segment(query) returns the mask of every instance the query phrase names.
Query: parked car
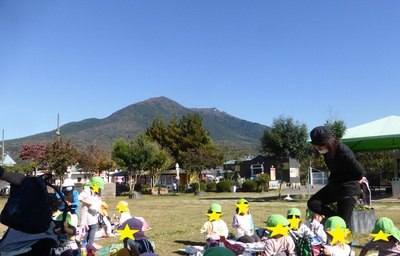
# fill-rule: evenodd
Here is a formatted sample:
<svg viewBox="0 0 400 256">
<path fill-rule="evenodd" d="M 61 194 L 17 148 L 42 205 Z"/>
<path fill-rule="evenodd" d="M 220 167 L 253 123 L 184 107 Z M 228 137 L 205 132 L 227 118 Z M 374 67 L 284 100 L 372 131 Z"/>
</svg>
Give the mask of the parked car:
<svg viewBox="0 0 400 256">
<path fill-rule="evenodd" d="M 124 183 L 117 183 L 116 186 L 116 196 L 118 196 L 122 195 L 123 192 L 129 192 L 130 190 L 130 186 L 128 184 Z"/>
</svg>

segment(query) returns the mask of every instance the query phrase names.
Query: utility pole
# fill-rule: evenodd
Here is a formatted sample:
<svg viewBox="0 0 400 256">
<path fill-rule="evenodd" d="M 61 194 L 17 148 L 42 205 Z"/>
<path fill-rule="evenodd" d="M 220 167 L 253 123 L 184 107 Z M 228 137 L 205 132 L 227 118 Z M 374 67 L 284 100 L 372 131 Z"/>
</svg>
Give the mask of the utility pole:
<svg viewBox="0 0 400 256">
<path fill-rule="evenodd" d="M 59 124 L 60 116 L 58 112 L 57 119 L 57 131 L 56 132 L 57 136 L 61 136 L 60 131 L 60 125 Z"/>
<path fill-rule="evenodd" d="M 2 131 L 2 144 L 1 148 L 2 146 L 2 150 L 1 161 L 3 167 L 4 164 L 4 156 L 5 152 L 4 149 L 4 128 Z"/>
</svg>

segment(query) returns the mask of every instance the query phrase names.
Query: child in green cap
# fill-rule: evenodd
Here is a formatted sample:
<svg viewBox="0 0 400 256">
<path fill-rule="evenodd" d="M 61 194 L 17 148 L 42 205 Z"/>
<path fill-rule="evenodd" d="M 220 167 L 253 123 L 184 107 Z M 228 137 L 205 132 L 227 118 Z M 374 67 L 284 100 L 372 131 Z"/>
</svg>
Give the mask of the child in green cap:
<svg viewBox="0 0 400 256">
<path fill-rule="evenodd" d="M 376 222 L 371 234 L 370 235 L 375 237 L 371 241 L 364 245 L 360 253 L 360 256 L 365 256 L 368 252 L 370 250 L 377 248 L 379 252 L 377 256 L 389 256 L 400 255 L 400 232 L 394 225 L 393 221 L 386 217 L 380 217 Z"/>
<path fill-rule="evenodd" d="M 217 246 L 217 247 L 208 248 L 204 253 L 203 256 L 235 256 L 236 254 L 230 250 L 225 247 L 221 247 Z"/>
<path fill-rule="evenodd" d="M 290 208 L 287 212 L 287 219 L 290 223 L 290 228 L 289 233 L 292 237 L 294 239 L 295 243 L 301 238 L 305 238 L 307 237 L 311 238 L 315 236 L 311 231 L 306 225 L 302 223 L 301 215 L 301 211 L 297 208 Z"/>
<path fill-rule="evenodd" d="M 249 207 L 248 201 L 244 199 L 241 199 L 237 201 L 236 206 L 236 213 L 234 217 L 233 218 L 232 227 L 237 231 L 236 240 L 245 243 L 249 243 L 260 242 L 260 239 L 257 234 L 255 234 L 254 230 L 255 230 L 253 222 L 252 216 L 249 212 L 249 210 L 248 205 Z"/>
<path fill-rule="evenodd" d="M 228 229 L 227 225 L 221 218 L 220 220 L 220 216 L 222 216 L 222 209 L 221 205 L 215 203 L 211 204 L 209 210 L 208 210 L 206 215 L 207 215 L 209 219 L 204 223 L 201 229 L 201 233 L 206 240 L 206 243 L 205 248 L 211 247 L 220 245 L 219 244 L 219 240 L 221 236 L 227 237 L 229 232 Z"/>
<path fill-rule="evenodd" d="M 290 223 L 284 216 L 277 214 L 273 214 L 267 219 L 266 223 L 266 227 L 269 231 L 269 236 L 265 243 L 265 254 L 269 256 L 269 255 L 280 256 L 296 256 L 296 251 L 295 244 L 292 238 L 288 234 Z"/>
<path fill-rule="evenodd" d="M 80 217 L 80 225 L 82 229 L 86 230 L 85 239 L 88 244 L 93 245 L 96 249 L 100 249 L 102 247 L 94 242 L 96 233 L 98 226 L 98 215 L 100 211 L 101 205 L 101 192 L 104 188 L 104 180 L 98 176 L 94 176 L 91 180 L 84 185 L 84 188 L 78 196 L 78 198 L 82 204 Z"/>
<path fill-rule="evenodd" d="M 345 234 L 350 234 L 350 231 L 346 228 L 346 224 L 343 218 L 336 216 L 332 216 L 326 220 L 324 226 L 327 233 L 327 244 L 324 246 L 323 251 L 324 255 L 345 256 L 353 256 L 356 254 L 351 250 L 350 246 L 346 243 L 345 239 L 347 235 Z"/>
<path fill-rule="evenodd" d="M 297 208 L 290 208 L 287 212 L 287 219 L 290 223 L 290 227 L 289 234 L 295 243 L 298 254 L 301 255 L 306 253 L 311 251 L 311 243 L 315 235 L 306 225 L 302 223 L 301 215 L 301 211 Z"/>
</svg>

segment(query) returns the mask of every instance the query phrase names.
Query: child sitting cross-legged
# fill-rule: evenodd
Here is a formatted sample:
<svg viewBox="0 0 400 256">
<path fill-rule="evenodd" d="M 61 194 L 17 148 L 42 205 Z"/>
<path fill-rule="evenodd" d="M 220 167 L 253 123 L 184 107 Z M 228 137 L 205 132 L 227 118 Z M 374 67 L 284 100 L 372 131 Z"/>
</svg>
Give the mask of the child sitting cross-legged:
<svg viewBox="0 0 400 256">
<path fill-rule="evenodd" d="M 236 239 L 241 242 L 246 243 L 251 243 L 258 242 L 261 240 L 260 239 L 254 231 L 255 231 L 252 216 L 249 211 L 249 206 L 248 201 L 244 199 L 241 199 L 237 201 L 236 208 L 236 213 L 234 217 L 233 218 L 232 226 L 237 232 Z"/>
<path fill-rule="evenodd" d="M 220 216 L 222 216 L 222 209 L 221 205 L 214 203 L 212 204 L 211 204 L 209 209 L 206 215 L 207 215 L 209 219 L 205 222 L 201 228 L 201 233 L 206 240 L 206 243 L 205 248 L 211 247 L 220 245 L 219 244 L 219 240 L 221 236 L 227 237 L 229 232 L 228 229 L 227 225 L 221 218 L 220 220 Z"/>
<path fill-rule="evenodd" d="M 144 234 L 143 227 L 143 222 L 139 219 L 134 217 L 129 219 L 122 223 L 117 232 L 124 234 L 128 230 L 129 232 L 134 231 L 133 236 L 134 240 L 127 237 L 123 239 L 124 244 L 124 248 L 128 250 L 132 256 L 136 256 L 143 255 L 147 253 L 146 255 L 156 255 L 153 248 L 152 244 L 148 241 L 148 237 Z"/>
</svg>

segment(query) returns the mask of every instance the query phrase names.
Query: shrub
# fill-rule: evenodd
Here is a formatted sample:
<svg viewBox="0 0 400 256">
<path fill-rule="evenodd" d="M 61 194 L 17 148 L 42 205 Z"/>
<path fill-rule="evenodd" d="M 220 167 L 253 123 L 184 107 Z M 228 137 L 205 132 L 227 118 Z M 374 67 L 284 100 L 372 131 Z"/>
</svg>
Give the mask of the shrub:
<svg viewBox="0 0 400 256">
<path fill-rule="evenodd" d="M 269 184 L 270 179 L 270 175 L 265 173 L 261 174 L 260 173 L 257 177 L 257 179 L 260 185 L 264 185 Z"/>
<path fill-rule="evenodd" d="M 217 184 L 216 182 L 210 182 L 206 184 L 207 190 L 208 191 L 212 191 L 216 190 Z"/>
<path fill-rule="evenodd" d="M 257 181 L 251 180 L 247 180 L 243 183 L 242 187 L 242 191 L 245 192 L 257 192 L 258 186 Z"/>
<path fill-rule="evenodd" d="M 234 183 L 231 181 L 227 180 L 223 180 L 216 184 L 217 191 L 220 192 L 230 192 L 230 189 L 231 187 Z"/>
<path fill-rule="evenodd" d="M 191 187 L 193 191 L 198 191 L 199 189 L 199 183 L 197 182 L 193 183 L 192 182 Z M 206 184 L 204 182 L 200 182 L 200 189 L 201 191 L 205 191 L 206 189 Z"/>
<path fill-rule="evenodd" d="M 141 191 L 143 192 L 147 192 L 151 190 L 151 187 L 147 185 L 143 184 L 141 187 Z"/>
</svg>

